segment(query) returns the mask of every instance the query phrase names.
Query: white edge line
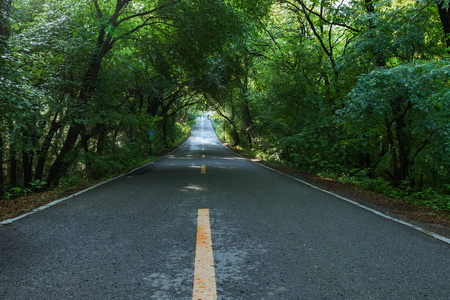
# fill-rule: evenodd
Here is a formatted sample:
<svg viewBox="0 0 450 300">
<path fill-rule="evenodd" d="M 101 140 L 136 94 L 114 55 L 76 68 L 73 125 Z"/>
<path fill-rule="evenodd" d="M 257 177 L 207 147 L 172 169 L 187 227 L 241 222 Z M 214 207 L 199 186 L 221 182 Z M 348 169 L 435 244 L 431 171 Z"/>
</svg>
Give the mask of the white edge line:
<svg viewBox="0 0 450 300">
<path fill-rule="evenodd" d="M 450 239 L 418 226 L 401 220 L 387 215 L 381 212 L 374 209 L 368 207 L 357 202 L 344 197 L 332 192 L 322 189 L 312 184 L 297 178 L 274 169 L 262 164 L 249 160 L 251 162 L 265 168 L 290 178 L 308 186 L 315 189 L 328 194 L 362 208 L 387 219 L 401 224 L 421 232 L 426 234 L 445 243 L 450 244 Z"/>
<path fill-rule="evenodd" d="M 308 186 L 315 189 L 328 194 L 359 207 L 387 219 L 398 223 L 416 230 L 430 236 L 434 238 L 450 245 L 450 239 L 416 225 L 409 223 L 393 217 L 387 215 L 381 212 L 374 209 L 368 207 L 357 202 L 329 191 L 320 188 L 312 184 L 282 172 L 274 169 L 267 166 L 253 161 L 244 157 L 238 153 L 235 152 L 226 146 L 218 139 L 221 144 L 231 152 L 255 164 L 290 178 Z"/>
<path fill-rule="evenodd" d="M 5 220 L 0 223 L 0 227 L 5 225 L 9 225 L 14 222 L 21 219 L 33 214 L 39 211 L 46 209 L 62 202 L 70 199 L 80 195 L 86 192 L 96 188 L 102 185 L 120 178 L 128 175 L 138 170 L 154 163 L 170 155 L 185 145 L 190 137 L 190 133 L 189 136 L 184 143 L 172 151 L 157 159 L 153 161 L 142 166 L 136 168 L 126 173 L 122 174 L 110 179 L 95 185 L 73 194 L 64 198 L 59 199 L 46 204 L 37 208 L 36 208 L 29 212 L 23 214 L 16 217 Z"/>
</svg>

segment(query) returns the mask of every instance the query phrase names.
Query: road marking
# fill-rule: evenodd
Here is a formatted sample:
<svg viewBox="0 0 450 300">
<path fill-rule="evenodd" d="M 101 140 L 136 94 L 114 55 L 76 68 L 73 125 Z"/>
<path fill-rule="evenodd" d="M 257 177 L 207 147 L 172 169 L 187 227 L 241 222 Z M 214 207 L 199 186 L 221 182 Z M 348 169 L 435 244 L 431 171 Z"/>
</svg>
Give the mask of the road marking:
<svg viewBox="0 0 450 300">
<path fill-rule="evenodd" d="M 193 294 L 193 300 L 213 300 L 217 299 L 217 295 L 215 278 L 213 254 L 211 236 L 209 209 L 199 209 L 198 213 L 197 236 L 196 247 L 195 264 Z"/>
<path fill-rule="evenodd" d="M 203 147 L 204 137 L 204 117 L 202 115 L 202 125 L 201 129 L 202 127 L 201 136 L 202 145 Z"/>
<path fill-rule="evenodd" d="M 205 158 L 205 154 L 202 154 L 202 158 Z"/>
<path fill-rule="evenodd" d="M 274 172 L 290 178 L 301 183 L 310 187 L 317 190 L 330 195 L 359 207 L 387 219 L 398 223 L 418 231 L 428 235 L 432 237 L 445 243 L 450 244 L 450 238 L 445 237 L 426 229 L 390 216 L 352 200 L 327 190 L 318 187 L 310 183 L 279 171 L 259 163 L 249 160 L 257 165 L 270 170 Z M 230 152 L 235 153 L 231 149 L 227 148 Z"/>
<path fill-rule="evenodd" d="M 202 165 L 201 168 L 201 174 L 205 174 L 206 173 L 206 169 L 205 165 Z"/>
</svg>

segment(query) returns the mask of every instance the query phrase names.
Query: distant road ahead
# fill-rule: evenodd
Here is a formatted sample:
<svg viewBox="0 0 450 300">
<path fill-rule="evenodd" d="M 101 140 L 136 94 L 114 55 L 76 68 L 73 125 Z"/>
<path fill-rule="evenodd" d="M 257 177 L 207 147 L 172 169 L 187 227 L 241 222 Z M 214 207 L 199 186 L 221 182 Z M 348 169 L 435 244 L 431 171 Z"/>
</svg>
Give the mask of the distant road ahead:
<svg viewBox="0 0 450 300">
<path fill-rule="evenodd" d="M 0 299 L 192 299 L 194 290 L 210 293 L 207 299 L 232 299 L 450 299 L 450 245 L 295 181 L 237 156 L 221 145 L 214 135 L 210 122 L 205 118 L 199 118 L 187 143 L 177 151 L 163 159 L 62 203 L 0 228 Z M 194 272 L 197 280 L 204 280 L 204 284 L 194 288 Z M 214 266 L 208 262 L 209 257 L 214 260 Z"/>
</svg>

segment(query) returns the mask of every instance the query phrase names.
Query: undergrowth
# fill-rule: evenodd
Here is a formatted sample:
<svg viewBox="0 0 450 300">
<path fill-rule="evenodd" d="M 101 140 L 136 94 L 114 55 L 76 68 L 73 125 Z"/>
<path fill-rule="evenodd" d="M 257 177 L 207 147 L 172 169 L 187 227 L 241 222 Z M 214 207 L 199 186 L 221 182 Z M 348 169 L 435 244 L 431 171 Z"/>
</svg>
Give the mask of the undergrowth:
<svg viewBox="0 0 450 300">
<path fill-rule="evenodd" d="M 410 187 L 409 182 L 405 182 L 398 188 L 393 187 L 391 183 L 382 178 L 377 178 L 373 179 L 365 177 L 355 176 L 344 174 L 337 176 L 334 174 L 323 174 L 322 172 L 321 176 L 336 179 L 344 183 L 360 186 L 385 195 L 398 199 L 402 199 L 407 202 L 429 207 L 437 211 L 450 211 L 450 195 L 446 194 L 442 194 L 430 188 L 424 189 L 420 191 L 415 190 Z"/>
<path fill-rule="evenodd" d="M 346 184 L 350 184 L 368 189 L 377 193 L 418 205 L 428 207 L 438 212 L 450 212 L 450 195 L 440 193 L 432 188 L 428 188 L 418 191 L 411 188 L 409 182 L 403 182 L 401 186 L 398 188 L 393 187 L 391 182 L 383 178 L 376 178 L 374 179 L 364 176 L 364 171 L 357 172 L 357 175 L 343 174 L 339 174 L 325 171 L 317 172 L 313 169 L 303 170 L 298 166 L 293 166 L 293 165 L 283 161 L 278 157 L 275 150 L 272 154 L 258 149 L 251 149 L 238 146 L 237 149 L 246 155 L 269 162 L 295 168 L 320 177 L 334 179 Z"/>
</svg>

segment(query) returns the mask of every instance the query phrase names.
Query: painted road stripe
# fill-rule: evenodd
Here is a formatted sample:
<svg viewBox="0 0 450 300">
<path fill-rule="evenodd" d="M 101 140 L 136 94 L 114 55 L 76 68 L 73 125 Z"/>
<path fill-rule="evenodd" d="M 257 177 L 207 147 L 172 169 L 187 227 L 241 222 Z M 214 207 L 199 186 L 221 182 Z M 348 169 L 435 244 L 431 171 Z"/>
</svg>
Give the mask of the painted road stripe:
<svg viewBox="0 0 450 300">
<path fill-rule="evenodd" d="M 193 300 L 213 300 L 217 299 L 216 284 L 215 280 L 214 263 L 212 245 L 209 213 L 209 209 L 199 209 L 198 213 L 197 236 L 196 247 L 195 264 L 193 294 Z"/>
<path fill-rule="evenodd" d="M 201 174 L 205 174 L 206 173 L 206 169 L 205 165 L 202 165 L 201 168 Z"/>
<path fill-rule="evenodd" d="M 202 154 L 202 158 L 205 158 L 205 154 Z"/>
</svg>

